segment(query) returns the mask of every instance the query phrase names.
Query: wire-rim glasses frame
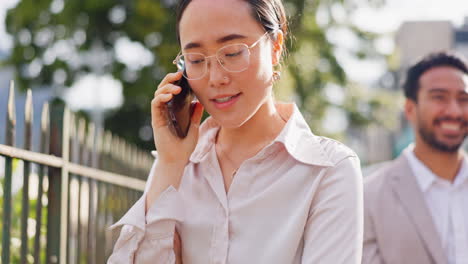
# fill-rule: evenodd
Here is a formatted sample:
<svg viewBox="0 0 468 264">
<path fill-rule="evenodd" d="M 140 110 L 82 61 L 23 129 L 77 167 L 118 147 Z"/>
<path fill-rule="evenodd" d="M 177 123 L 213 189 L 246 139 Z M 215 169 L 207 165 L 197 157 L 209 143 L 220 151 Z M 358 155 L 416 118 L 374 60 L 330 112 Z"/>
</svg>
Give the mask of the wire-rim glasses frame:
<svg viewBox="0 0 468 264">
<path fill-rule="evenodd" d="M 241 72 L 247 70 L 250 64 L 250 57 L 251 53 L 250 50 L 256 46 L 263 38 L 269 34 L 268 32 L 265 32 L 259 39 L 249 46 L 244 43 L 239 43 L 229 44 L 224 46 L 217 50 L 215 54 L 210 56 L 206 56 L 201 53 L 189 53 L 183 54 L 181 51 L 173 61 L 173 64 L 177 65 L 178 70 L 183 71 L 183 76 L 189 80 L 196 80 L 200 79 L 204 77 L 208 71 L 208 59 L 212 57 L 216 57 L 217 62 L 222 66 L 222 68 L 228 72 L 232 72 L 236 73 Z M 247 51 L 246 57 L 247 63 L 243 68 L 236 70 L 226 68 L 224 58 L 220 58 L 220 52 L 229 48 L 233 48 L 234 47 L 241 47 Z M 203 68 L 200 77 L 192 78 L 189 77 L 186 71 L 186 63 L 184 58 L 188 56 L 197 56 L 203 59 Z"/>
</svg>

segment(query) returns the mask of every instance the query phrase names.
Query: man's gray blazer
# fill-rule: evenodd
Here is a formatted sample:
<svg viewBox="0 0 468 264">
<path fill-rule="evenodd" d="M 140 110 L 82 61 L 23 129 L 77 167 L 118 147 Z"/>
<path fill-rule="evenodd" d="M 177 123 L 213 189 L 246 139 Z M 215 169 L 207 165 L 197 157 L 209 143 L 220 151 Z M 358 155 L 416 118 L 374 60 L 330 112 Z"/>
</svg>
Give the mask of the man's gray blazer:
<svg viewBox="0 0 468 264">
<path fill-rule="evenodd" d="M 447 264 L 447 259 L 442 248 L 441 243 L 430 213 L 416 179 L 413 174 L 407 159 L 402 155 L 375 173 L 365 178 L 364 193 L 364 206 L 365 210 L 364 223 L 364 233 L 363 264 Z"/>
</svg>

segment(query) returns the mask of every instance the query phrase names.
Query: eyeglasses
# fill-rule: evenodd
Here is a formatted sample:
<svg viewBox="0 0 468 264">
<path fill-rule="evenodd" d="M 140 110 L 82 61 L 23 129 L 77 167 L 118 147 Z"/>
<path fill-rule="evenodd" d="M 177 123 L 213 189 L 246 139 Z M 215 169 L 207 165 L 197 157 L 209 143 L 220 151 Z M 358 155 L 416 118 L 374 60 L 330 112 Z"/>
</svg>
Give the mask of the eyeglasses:
<svg viewBox="0 0 468 264">
<path fill-rule="evenodd" d="M 244 71 L 249 67 L 250 61 L 250 50 L 258 44 L 262 38 L 266 36 L 269 32 L 265 32 L 256 42 L 249 46 L 243 43 L 233 44 L 226 45 L 218 50 L 215 55 L 207 56 L 201 53 L 181 53 L 174 59 L 173 64 L 177 65 L 177 68 L 183 72 L 184 77 L 190 80 L 194 80 L 201 79 L 207 73 L 208 65 L 208 58 L 215 57 L 224 70 L 231 72 L 240 72 Z"/>
</svg>

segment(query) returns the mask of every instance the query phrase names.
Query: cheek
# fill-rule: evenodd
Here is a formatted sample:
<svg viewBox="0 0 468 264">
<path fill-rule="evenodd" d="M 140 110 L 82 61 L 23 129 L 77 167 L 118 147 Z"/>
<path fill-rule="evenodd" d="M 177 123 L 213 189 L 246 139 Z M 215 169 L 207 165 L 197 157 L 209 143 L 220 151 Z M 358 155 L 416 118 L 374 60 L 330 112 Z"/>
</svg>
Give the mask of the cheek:
<svg viewBox="0 0 468 264">
<path fill-rule="evenodd" d="M 198 100 L 202 103 L 203 103 L 204 97 L 206 97 L 205 93 L 207 85 L 206 83 L 201 80 L 196 80 L 194 81 L 189 81 L 192 91 L 194 92 Z"/>
<path fill-rule="evenodd" d="M 468 104 L 467 104 L 463 106 L 462 105 L 462 110 L 463 118 L 466 120 L 468 120 Z"/>
<path fill-rule="evenodd" d="M 208 86 L 208 77 L 207 79 L 208 74 L 208 72 L 203 78 L 195 80 L 189 80 L 189 83 L 192 90 L 193 91 L 196 93 L 200 93 L 204 92 Z"/>
<path fill-rule="evenodd" d="M 258 62 L 261 67 L 260 67 L 265 74 L 269 76 L 271 76 L 271 75 L 273 71 L 273 64 L 271 50 L 269 49 L 263 49 L 260 58 L 258 58 Z"/>
<path fill-rule="evenodd" d="M 437 110 L 433 107 L 435 106 L 431 106 L 424 104 L 419 104 L 418 106 L 413 113 L 413 120 L 421 126 L 427 127 L 432 125 L 434 121 L 437 117 Z"/>
<path fill-rule="evenodd" d="M 428 102 L 423 104 L 422 104 L 420 109 L 419 110 L 419 115 L 420 115 L 426 120 L 433 121 L 433 120 L 441 117 L 444 116 L 445 107 L 447 107 L 445 105 L 433 102 Z"/>
<path fill-rule="evenodd" d="M 236 80 L 244 87 L 250 87 L 249 90 L 253 92 L 254 90 L 259 96 L 263 93 L 259 90 L 264 90 L 272 85 L 273 67 L 270 60 L 266 57 L 262 55 L 263 56 L 255 58 L 255 60 L 251 60 L 251 64 L 248 70 L 241 75 Z"/>
<path fill-rule="evenodd" d="M 256 50 L 253 50 L 250 56 L 250 62 L 249 71 L 251 72 L 255 72 L 259 76 L 271 76 L 273 69 L 271 49 L 269 46 L 265 46 L 261 48 Z"/>
</svg>

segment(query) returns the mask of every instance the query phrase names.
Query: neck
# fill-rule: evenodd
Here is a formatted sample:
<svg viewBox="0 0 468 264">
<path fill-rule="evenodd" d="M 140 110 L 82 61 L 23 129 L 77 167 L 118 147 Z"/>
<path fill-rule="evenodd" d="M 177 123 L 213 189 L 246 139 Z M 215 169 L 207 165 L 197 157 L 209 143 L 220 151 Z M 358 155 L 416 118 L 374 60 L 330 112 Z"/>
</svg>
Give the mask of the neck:
<svg viewBox="0 0 468 264">
<path fill-rule="evenodd" d="M 463 158 L 463 152 L 461 149 L 455 152 L 445 152 L 432 148 L 434 147 L 429 146 L 423 142 L 416 142 L 415 145 L 414 152 L 417 158 L 427 166 L 434 174 L 443 179 L 453 182 L 461 166 Z"/>
<path fill-rule="evenodd" d="M 280 132 L 286 122 L 277 111 L 272 98 L 271 100 L 262 105 L 254 115 L 240 127 L 234 128 L 228 128 L 222 127 L 218 135 L 217 142 L 221 144 L 224 150 L 228 151 L 234 154 L 237 153 L 254 154 L 257 152 L 274 139 Z"/>
</svg>

